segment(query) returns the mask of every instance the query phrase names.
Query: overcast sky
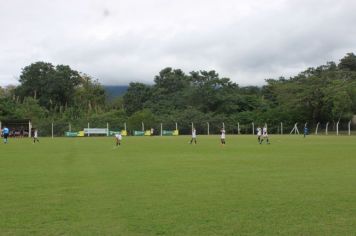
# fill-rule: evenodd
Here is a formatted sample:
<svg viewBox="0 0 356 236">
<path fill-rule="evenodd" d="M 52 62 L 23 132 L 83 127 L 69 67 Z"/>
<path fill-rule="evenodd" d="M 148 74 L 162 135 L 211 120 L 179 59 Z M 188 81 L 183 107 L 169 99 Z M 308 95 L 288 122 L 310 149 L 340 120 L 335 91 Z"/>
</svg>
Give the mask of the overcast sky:
<svg viewBox="0 0 356 236">
<path fill-rule="evenodd" d="M 321 65 L 329 61 L 338 62 L 347 52 L 356 52 L 356 1 L 350 0 L 226 0 L 57 0 L 0 0 L 0 85 L 16 84 L 22 68 L 34 62 L 39 61 L 70 65 L 72 69 L 89 74 L 103 84 L 123 85 L 133 81 L 152 83 L 155 75 L 162 69 L 168 66 L 182 69 L 187 73 L 193 70 L 215 70 L 223 77 L 227 77 L 241 85 L 262 85 L 266 78 L 290 77 L 309 67 Z"/>
</svg>

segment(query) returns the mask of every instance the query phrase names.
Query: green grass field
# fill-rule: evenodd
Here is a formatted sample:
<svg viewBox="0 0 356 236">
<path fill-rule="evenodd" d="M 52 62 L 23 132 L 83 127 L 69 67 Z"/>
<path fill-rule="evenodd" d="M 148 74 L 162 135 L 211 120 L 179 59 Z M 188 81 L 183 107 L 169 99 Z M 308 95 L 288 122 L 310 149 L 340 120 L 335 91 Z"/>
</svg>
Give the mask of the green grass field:
<svg viewBox="0 0 356 236">
<path fill-rule="evenodd" d="M 198 136 L 198 145 L 189 145 L 190 136 L 171 137 L 124 137 L 122 147 L 114 149 L 114 138 L 42 138 L 39 144 L 32 144 L 30 139 L 11 139 L 8 145 L 0 144 L 0 235 L 356 235 L 356 136 L 308 136 L 271 136 L 271 145 L 257 143 L 255 136 L 227 136 L 227 146 L 221 147 L 218 136 Z"/>
</svg>

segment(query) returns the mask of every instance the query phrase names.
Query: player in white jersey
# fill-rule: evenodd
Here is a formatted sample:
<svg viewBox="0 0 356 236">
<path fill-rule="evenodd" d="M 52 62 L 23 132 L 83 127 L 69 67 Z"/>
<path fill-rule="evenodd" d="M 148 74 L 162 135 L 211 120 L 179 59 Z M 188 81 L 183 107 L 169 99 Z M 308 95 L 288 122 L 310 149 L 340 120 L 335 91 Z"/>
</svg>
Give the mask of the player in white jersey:
<svg viewBox="0 0 356 236">
<path fill-rule="evenodd" d="M 33 133 L 33 143 L 37 142 L 35 141 L 39 142 L 38 135 L 38 131 L 36 128 Z"/>
<path fill-rule="evenodd" d="M 122 136 L 120 132 L 116 134 L 115 133 L 116 147 L 117 147 L 121 145 Z"/>
<path fill-rule="evenodd" d="M 225 145 L 226 141 L 225 143 L 226 134 L 224 133 L 226 133 L 224 128 L 222 128 L 221 131 L 221 144 L 224 145 Z"/>
<path fill-rule="evenodd" d="M 191 145 L 193 142 L 193 140 L 195 144 L 197 144 L 196 135 L 196 130 L 194 127 L 192 130 L 192 138 L 190 142 Z"/>
<path fill-rule="evenodd" d="M 258 141 L 261 145 L 262 140 L 261 142 L 262 130 L 259 126 L 257 129 L 257 133 Z"/>
<path fill-rule="evenodd" d="M 263 127 L 262 131 L 262 135 L 263 139 L 261 140 L 261 144 L 265 138 L 268 145 L 269 143 L 270 145 L 267 131 L 267 127 L 265 127 L 267 126 Z"/>
</svg>

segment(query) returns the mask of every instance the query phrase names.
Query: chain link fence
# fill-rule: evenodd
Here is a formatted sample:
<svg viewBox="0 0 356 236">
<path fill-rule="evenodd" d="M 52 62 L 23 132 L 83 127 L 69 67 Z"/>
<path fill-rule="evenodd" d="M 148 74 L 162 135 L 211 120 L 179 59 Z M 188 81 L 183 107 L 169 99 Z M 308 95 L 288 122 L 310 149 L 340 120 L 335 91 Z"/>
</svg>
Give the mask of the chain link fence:
<svg viewBox="0 0 356 236">
<path fill-rule="evenodd" d="M 85 121 L 73 121 L 69 122 L 65 121 L 55 121 L 41 122 L 38 126 L 35 122 L 32 126 L 33 129 L 38 129 L 39 135 L 43 137 L 47 136 L 50 137 L 64 137 L 66 132 L 77 132 L 82 131 L 86 128 L 109 128 L 108 131 L 116 131 L 127 130 L 128 135 L 133 135 L 136 130 L 142 131 L 154 129 L 154 135 L 161 135 L 162 131 L 173 131 L 178 129 L 180 135 L 191 135 L 192 125 L 197 131 L 197 135 L 215 135 L 220 134 L 221 129 L 225 126 L 226 134 L 232 134 L 251 135 L 257 133 L 256 129 L 267 125 L 269 134 L 297 134 L 295 133 L 303 134 L 305 124 L 299 123 L 283 123 L 285 122 L 265 124 L 267 123 L 253 123 L 243 124 L 238 122 L 234 123 L 230 122 L 189 122 L 189 121 L 177 123 L 173 122 L 167 123 L 163 123 L 155 122 L 148 125 L 144 122 L 140 125 L 130 126 L 130 124 L 125 122 L 115 122 L 96 119 Z M 341 122 L 338 124 L 335 122 L 328 122 L 330 123 L 307 124 L 309 135 L 338 135 L 342 136 L 349 135 L 356 135 L 356 125 L 348 122 Z M 294 129 L 296 125 L 298 132 Z"/>
</svg>

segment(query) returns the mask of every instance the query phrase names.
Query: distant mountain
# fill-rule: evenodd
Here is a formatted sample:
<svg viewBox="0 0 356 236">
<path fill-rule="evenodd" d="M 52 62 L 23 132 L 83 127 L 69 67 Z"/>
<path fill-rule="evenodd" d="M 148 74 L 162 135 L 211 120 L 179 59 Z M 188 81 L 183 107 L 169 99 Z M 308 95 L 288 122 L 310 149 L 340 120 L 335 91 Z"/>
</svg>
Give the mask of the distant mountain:
<svg viewBox="0 0 356 236">
<path fill-rule="evenodd" d="M 127 90 L 129 86 L 124 86 L 108 85 L 103 85 L 104 88 L 108 95 L 108 99 L 110 100 L 114 99 L 119 96 L 123 95 Z"/>
</svg>

